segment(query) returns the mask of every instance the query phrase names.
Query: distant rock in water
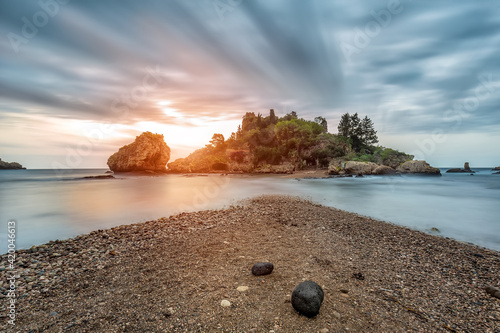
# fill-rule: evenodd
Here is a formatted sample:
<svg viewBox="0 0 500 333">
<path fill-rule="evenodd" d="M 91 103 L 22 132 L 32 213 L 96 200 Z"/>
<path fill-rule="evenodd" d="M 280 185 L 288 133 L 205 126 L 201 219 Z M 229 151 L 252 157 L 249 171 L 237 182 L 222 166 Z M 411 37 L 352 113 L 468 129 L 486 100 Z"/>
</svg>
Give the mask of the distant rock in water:
<svg viewBox="0 0 500 333">
<path fill-rule="evenodd" d="M 0 158 L 0 170 L 3 169 L 27 169 L 20 164 L 16 162 L 8 162 L 2 161 Z"/>
<path fill-rule="evenodd" d="M 494 171 L 500 171 L 500 166 L 498 166 L 492 169 Z"/>
<path fill-rule="evenodd" d="M 112 171 L 117 172 L 144 171 L 150 170 L 153 171 L 166 172 L 166 165 L 170 157 L 170 149 L 165 142 L 162 134 L 154 134 L 150 132 L 145 132 L 138 136 L 134 142 L 120 148 L 119 151 L 109 157 L 107 164 Z"/>
<path fill-rule="evenodd" d="M 469 162 L 465 162 L 464 164 L 464 168 L 463 169 L 457 168 L 453 168 L 446 171 L 446 173 L 475 173 L 475 171 L 473 171 L 470 169 Z"/>
<path fill-rule="evenodd" d="M 96 176 L 88 176 L 81 178 L 84 179 L 111 179 L 116 178 L 112 175 L 98 175 Z"/>
<path fill-rule="evenodd" d="M 439 169 L 434 167 L 431 167 L 426 161 L 422 160 L 412 160 L 402 163 L 397 169 L 400 173 L 411 174 L 416 174 L 437 175 L 441 175 L 441 173 Z"/>
</svg>

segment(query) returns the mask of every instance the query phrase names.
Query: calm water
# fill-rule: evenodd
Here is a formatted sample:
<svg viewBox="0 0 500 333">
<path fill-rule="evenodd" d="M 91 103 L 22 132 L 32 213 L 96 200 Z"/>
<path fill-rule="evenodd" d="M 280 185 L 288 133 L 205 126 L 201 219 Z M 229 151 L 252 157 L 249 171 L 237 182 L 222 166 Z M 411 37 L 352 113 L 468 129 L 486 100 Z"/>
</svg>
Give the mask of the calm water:
<svg viewBox="0 0 500 333">
<path fill-rule="evenodd" d="M 17 220 L 17 248 L 25 248 L 51 240 L 68 238 L 94 230 L 149 220 L 185 211 L 222 208 L 243 199 L 263 194 L 286 194 L 300 196 L 319 203 L 428 232 L 433 227 L 439 228 L 441 235 L 473 243 L 500 251 L 500 175 L 492 175 L 491 169 L 473 169 L 479 171 L 473 176 L 466 174 L 445 174 L 441 177 L 404 176 L 298 180 L 270 176 L 218 175 L 187 177 L 180 175 L 166 175 L 158 177 L 118 176 L 122 179 L 82 180 L 81 177 L 102 174 L 106 170 L 72 170 L 62 175 L 57 175 L 51 170 L 0 170 L 0 253 L 7 253 L 7 221 Z"/>
</svg>

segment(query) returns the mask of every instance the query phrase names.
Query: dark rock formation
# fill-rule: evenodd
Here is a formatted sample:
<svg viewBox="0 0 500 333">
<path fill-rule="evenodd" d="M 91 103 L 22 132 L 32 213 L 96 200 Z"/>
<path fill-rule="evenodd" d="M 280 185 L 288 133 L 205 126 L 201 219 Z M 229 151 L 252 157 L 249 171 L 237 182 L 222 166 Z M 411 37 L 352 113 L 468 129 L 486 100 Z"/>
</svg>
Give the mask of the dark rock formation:
<svg viewBox="0 0 500 333">
<path fill-rule="evenodd" d="M 271 274 L 274 268 L 273 264 L 269 262 L 261 262 L 254 264 L 254 266 L 252 268 L 252 274 L 256 276 L 259 276 Z"/>
<path fill-rule="evenodd" d="M 166 165 L 170 157 L 170 149 L 165 142 L 162 134 L 154 134 L 150 132 L 145 132 L 138 136 L 137 136 L 135 141 L 128 145 L 121 147 L 119 151 L 110 156 L 107 163 L 110 169 L 115 172 L 145 171 L 149 170 L 161 172 L 166 172 Z"/>
<path fill-rule="evenodd" d="M 500 166 L 498 166 L 494 168 L 493 167 L 492 171 L 500 171 Z"/>
<path fill-rule="evenodd" d="M 27 169 L 20 164 L 16 162 L 8 162 L 2 161 L 0 158 L 0 169 Z"/>
<path fill-rule="evenodd" d="M 84 179 L 111 179 L 116 178 L 112 175 L 98 175 L 96 176 L 88 176 L 81 178 Z"/>
<path fill-rule="evenodd" d="M 441 175 L 440 169 L 432 167 L 425 161 L 421 160 L 411 160 L 413 161 L 408 161 L 400 165 L 397 169 L 400 173 L 411 174 L 415 174 L 436 175 Z"/>
<path fill-rule="evenodd" d="M 324 293 L 322 289 L 318 284 L 313 281 L 305 281 L 296 286 L 293 292 L 291 297 L 291 301 L 292 305 L 296 311 L 308 317 L 314 317 L 319 313 L 320 307 L 324 298 Z"/>
<path fill-rule="evenodd" d="M 457 168 L 453 168 L 446 171 L 446 173 L 474 173 L 476 172 L 471 170 L 468 162 L 466 162 L 464 163 L 464 167 L 463 169 Z"/>
</svg>

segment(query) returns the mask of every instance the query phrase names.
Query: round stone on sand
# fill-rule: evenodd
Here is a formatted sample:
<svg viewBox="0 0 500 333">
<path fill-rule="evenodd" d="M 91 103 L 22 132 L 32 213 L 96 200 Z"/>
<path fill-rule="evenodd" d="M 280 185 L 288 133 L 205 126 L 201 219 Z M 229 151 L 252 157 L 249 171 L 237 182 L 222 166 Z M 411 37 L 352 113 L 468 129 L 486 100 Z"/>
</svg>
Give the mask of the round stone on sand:
<svg viewBox="0 0 500 333">
<path fill-rule="evenodd" d="M 221 306 L 224 307 L 230 307 L 231 305 L 231 303 L 227 300 L 222 300 L 221 302 Z"/>
<path fill-rule="evenodd" d="M 294 290 L 291 297 L 291 303 L 295 310 L 304 315 L 308 317 L 312 317 L 316 316 L 319 312 L 321 304 L 324 298 L 324 293 L 321 287 L 316 283 L 312 281 L 304 281 L 298 285 Z"/>
<path fill-rule="evenodd" d="M 271 274 L 274 268 L 273 264 L 269 262 L 261 262 L 254 264 L 254 266 L 252 268 L 252 274 L 256 276 L 259 276 Z"/>
<path fill-rule="evenodd" d="M 247 286 L 238 286 L 237 289 L 239 292 L 244 292 L 248 290 L 250 288 Z"/>
</svg>

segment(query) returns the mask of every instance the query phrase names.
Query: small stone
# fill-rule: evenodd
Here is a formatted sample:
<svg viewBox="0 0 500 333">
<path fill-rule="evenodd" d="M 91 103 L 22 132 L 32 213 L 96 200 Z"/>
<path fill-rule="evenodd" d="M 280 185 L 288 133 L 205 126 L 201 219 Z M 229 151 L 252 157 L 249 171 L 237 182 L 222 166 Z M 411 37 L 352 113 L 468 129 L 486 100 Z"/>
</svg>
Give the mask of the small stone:
<svg viewBox="0 0 500 333">
<path fill-rule="evenodd" d="M 252 274 L 256 276 L 259 276 L 271 274 L 274 268 L 273 264 L 269 262 L 261 262 L 254 264 L 254 266 L 252 268 Z"/>
<path fill-rule="evenodd" d="M 248 290 L 250 288 L 247 286 L 238 286 L 237 289 L 239 292 L 243 292 Z"/>
<path fill-rule="evenodd" d="M 324 293 L 322 289 L 318 284 L 313 281 L 305 281 L 297 285 L 292 294 L 291 301 L 293 306 L 295 310 L 304 315 L 308 317 L 312 317 L 316 316 L 319 312 L 320 307 L 322 302 L 324 298 Z"/>
<path fill-rule="evenodd" d="M 221 302 L 221 306 L 224 307 L 230 307 L 231 305 L 231 303 L 227 300 L 222 300 Z"/>
<path fill-rule="evenodd" d="M 319 333 L 327 333 L 330 331 L 326 328 L 322 328 L 324 329 L 319 330 Z"/>
<path fill-rule="evenodd" d="M 55 316 L 59 313 L 55 312 L 52 312 L 51 311 L 50 316 Z"/>
<path fill-rule="evenodd" d="M 333 311 L 332 313 L 335 318 L 337 319 L 341 319 L 341 314 L 336 311 Z"/>
</svg>

